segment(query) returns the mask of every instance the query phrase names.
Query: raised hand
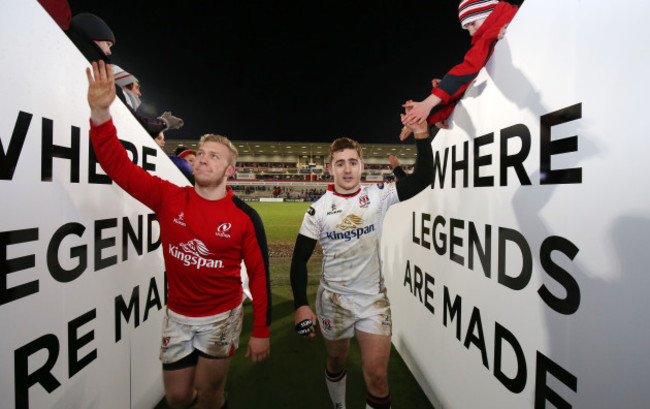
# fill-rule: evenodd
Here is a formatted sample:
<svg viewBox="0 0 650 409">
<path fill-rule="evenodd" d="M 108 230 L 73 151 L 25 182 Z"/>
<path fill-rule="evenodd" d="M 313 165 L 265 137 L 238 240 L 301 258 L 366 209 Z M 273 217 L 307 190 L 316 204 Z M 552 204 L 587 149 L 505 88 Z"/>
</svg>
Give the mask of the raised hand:
<svg viewBox="0 0 650 409">
<path fill-rule="evenodd" d="M 407 111 L 406 115 L 402 118 L 402 122 L 404 125 L 416 123 L 420 122 L 427 119 L 432 108 L 439 103 L 441 99 L 435 95 L 431 93 L 427 98 L 420 102 L 416 102 L 410 101 L 402 105 Z"/>
<path fill-rule="evenodd" d="M 88 93 L 88 102 L 91 109 L 91 120 L 95 125 L 99 125 L 110 119 L 110 106 L 115 98 L 115 86 L 113 72 L 111 66 L 106 64 L 103 60 L 98 63 L 92 62 L 92 72 L 90 68 L 86 69 L 89 84 Z"/>
<path fill-rule="evenodd" d="M 412 101 L 413 100 L 408 100 L 403 106 L 405 109 L 405 113 L 400 114 L 401 120 L 405 125 L 402 129 L 399 137 L 402 142 L 413 132 L 417 134 L 423 134 L 428 132 L 428 128 L 426 120 L 426 117 L 423 119 L 416 122 L 407 123 L 404 118 L 413 111 L 413 104 L 419 104 Z"/>
<path fill-rule="evenodd" d="M 399 159 L 395 156 L 391 154 L 390 156 L 389 154 L 389 161 L 391 168 L 391 169 L 395 169 L 397 167 L 401 166 L 401 163 Z"/>
</svg>

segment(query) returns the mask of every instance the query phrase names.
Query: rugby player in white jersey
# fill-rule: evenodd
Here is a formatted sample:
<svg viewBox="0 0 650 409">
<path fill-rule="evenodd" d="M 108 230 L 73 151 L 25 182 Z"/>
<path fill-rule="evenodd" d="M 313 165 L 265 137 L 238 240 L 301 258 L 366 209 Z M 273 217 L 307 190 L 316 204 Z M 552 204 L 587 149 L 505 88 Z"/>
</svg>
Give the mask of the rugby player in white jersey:
<svg viewBox="0 0 650 409">
<path fill-rule="evenodd" d="M 305 215 L 295 246 L 291 268 L 291 281 L 294 297 L 296 330 L 300 335 L 314 337 L 316 316 L 310 307 L 307 297 L 307 264 L 318 240 L 323 250 L 322 274 L 316 301 L 316 309 L 320 331 L 323 336 L 327 355 L 325 379 L 335 409 L 345 409 L 346 362 L 351 338 L 356 336 L 362 356 L 362 370 L 366 387 L 366 408 L 390 408 L 391 399 L 387 377 L 387 369 L 390 352 L 392 327 L 390 305 L 384 285 L 380 254 L 380 241 L 384 216 L 392 204 L 411 198 L 430 184 L 433 170 L 431 144 L 426 122 L 408 125 L 414 133 L 418 151 L 414 173 L 384 186 L 360 184 L 364 167 L 361 147 L 357 142 L 347 138 L 338 138 L 330 145 L 329 170 L 335 181 L 320 199 L 310 207 Z"/>
</svg>

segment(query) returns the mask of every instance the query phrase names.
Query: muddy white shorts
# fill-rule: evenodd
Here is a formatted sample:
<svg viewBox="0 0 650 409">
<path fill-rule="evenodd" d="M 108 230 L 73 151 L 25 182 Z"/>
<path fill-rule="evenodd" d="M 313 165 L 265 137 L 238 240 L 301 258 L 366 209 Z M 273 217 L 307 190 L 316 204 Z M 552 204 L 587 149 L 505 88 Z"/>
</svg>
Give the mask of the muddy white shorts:
<svg viewBox="0 0 650 409">
<path fill-rule="evenodd" d="M 208 317 L 189 317 L 181 315 L 167 309 L 163 322 L 162 339 L 160 356 L 163 366 L 180 361 L 197 351 L 200 356 L 216 359 L 228 358 L 234 355 L 234 351 L 238 348 L 243 319 L 243 309 L 241 305 L 229 311 Z M 189 364 L 184 366 L 193 366 Z"/>
<path fill-rule="evenodd" d="M 320 327 L 320 331 L 325 338 L 332 341 L 353 338 L 355 330 L 378 335 L 392 335 L 392 326 L 390 304 L 385 292 L 376 295 L 354 294 L 350 295 L 330 292 L 321 286 L 318 291 L 316 303 L 316 311 Z"/>
</svg>

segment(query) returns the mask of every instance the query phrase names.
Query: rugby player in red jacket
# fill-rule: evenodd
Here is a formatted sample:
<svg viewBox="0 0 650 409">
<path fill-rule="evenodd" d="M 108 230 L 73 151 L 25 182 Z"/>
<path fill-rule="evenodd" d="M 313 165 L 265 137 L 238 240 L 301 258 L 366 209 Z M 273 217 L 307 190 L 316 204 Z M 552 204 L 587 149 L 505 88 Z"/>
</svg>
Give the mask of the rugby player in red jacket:
<svg viewBox="0 0 650 409">
<path fill-rule="evenodd" d="M 91 140 L 99 162 L 108 175 L 129 194 L 153 210 L 158 215 L 168 286 L 168 302 L 163 324 L 163 333 L 160 357 L 163 364 L 163 376 L 168 404 L 174 408 L 186 408 L 196 399 L 200 408 L 226 408 L 224 388 L 231 357 L 238 345 L 243 319 L 240 267 L 242 258 L 246 264 L 253 301 L 253 331 L 246 354 L 256 363 L 266 359 L 270 354 L 269 331 L 271 308 L 267 245 L 263 225 L 257 213 L 233 194 L 225 180 L 233 174 L 237 150 L 227 138 L 217 135 L 207 135 L 202 138 L 193 166 L 195 186 L 180 187 L 150 174 L 132 163 L 118 139 L 109 108 L 115 98 L 114 76 L 111 68 L 101 61 L 86 71 L 89 83 L 88 100 L 91 110 Z"/>
</svg>

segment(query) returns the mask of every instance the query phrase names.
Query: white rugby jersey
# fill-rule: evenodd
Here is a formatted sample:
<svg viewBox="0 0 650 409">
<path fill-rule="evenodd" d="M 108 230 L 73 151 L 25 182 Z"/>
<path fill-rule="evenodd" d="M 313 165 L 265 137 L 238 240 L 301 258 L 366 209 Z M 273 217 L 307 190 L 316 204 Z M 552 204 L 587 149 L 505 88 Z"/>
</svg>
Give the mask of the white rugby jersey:
<svg viewBox="0 0 650 409">
<path fill-rule="evenodd" d="M 340 195 L 334 192 L 334 186 L 330 184 L 326 193 L 309 208 L 305 215 L 299 234 L 320 241 L 323 251 L 321 285 L 329 291 L 348 294 L 358 293 L 367 294 L 376 294 L 384 290 L 380 253 L 380 242 L 384 217 L 389 207 L 399 201 L 395 183 L 382 185 L 365 185 L 354 195 Z"/>
</svg>

